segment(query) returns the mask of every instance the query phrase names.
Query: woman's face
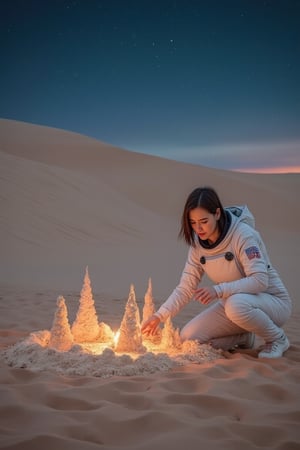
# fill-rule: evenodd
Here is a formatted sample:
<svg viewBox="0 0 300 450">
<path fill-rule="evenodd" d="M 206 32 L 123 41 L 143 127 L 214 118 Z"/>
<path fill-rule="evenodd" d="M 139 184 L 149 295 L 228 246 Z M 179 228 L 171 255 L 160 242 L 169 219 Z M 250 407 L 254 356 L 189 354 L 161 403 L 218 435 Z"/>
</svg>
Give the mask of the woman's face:
<svg viewBox="0 0 300 450">
<path fill-rule="evenodd" d="M 220 234 L 218 227 L 218 221 L 220 217 L 220 211 L 219 207 L 214 215 L 205 209 L 198 207 L 189 211 L 189 221 L 191 226 L 194 231 L 199 237 L 202 240 L 207 240 L 211 244 L 215 242 L 218 238 Z"/>
</svg>

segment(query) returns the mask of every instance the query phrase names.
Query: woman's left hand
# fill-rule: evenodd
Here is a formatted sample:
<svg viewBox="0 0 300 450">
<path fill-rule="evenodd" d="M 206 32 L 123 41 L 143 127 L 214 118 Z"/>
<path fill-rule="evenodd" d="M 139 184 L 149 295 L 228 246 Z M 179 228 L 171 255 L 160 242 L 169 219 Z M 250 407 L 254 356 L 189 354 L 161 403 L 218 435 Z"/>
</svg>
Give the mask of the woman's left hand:
<svg viewBox="0 0 300 450">
<path fill-rule="evenodd" d="M 194 298 L 196 300 L 200 302 L 205 305 L 207 305 L 217 298 L 217 295 L 215 289 L 212 287 L 201 287 L 195 291 Z"/>
</svg>

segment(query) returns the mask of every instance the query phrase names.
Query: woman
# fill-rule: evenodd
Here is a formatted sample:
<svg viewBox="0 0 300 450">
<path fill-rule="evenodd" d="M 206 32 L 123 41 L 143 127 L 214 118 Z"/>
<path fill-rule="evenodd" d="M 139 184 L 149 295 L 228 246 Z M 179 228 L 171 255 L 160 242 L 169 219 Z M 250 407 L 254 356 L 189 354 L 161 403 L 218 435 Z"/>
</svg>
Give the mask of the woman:
<svg viewBox="0 0 300 450">
<path fill-rule="evenodd" d="M 291 315 L 291 299 L 278 274 L 271 264 L 264 244 L 259 233 L 254 228 L 254 219 L 246 206 L 242 207 L 224 208 L 215 190 L 208 187 L 196 188 L 187 198 L 182 217 L 180 235 L 190 247 L 187 260 L 179 284 L 158 311 L 143 324 L 142 331 L 145 335 L 154 335 L 160 323 L 175 315 L 193 298 L 205 305 L 212 304 L 184 326 L 181 332 L 182 340 L 197 340 L 201 343 L 210 343 L 213 347 L 228 350 L 235 348 L 253 348 L 255 334 L 266 342 L 258 356 L 262 358 L 279 358 L 289 347 L 289 341 L 281 327 Z M 205 273 L 212 281 L 214 285 L 198 287 Z"/>
</svg>

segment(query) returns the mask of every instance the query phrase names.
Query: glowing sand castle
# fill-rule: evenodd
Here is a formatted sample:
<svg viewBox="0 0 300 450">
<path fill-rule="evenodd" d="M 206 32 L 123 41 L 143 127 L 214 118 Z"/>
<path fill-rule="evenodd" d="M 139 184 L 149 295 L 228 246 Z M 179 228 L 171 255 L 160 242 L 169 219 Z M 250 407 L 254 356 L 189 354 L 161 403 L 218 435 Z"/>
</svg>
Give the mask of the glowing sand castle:
<svg viewBox="0 0 300 450">
<path fill-rule="evenodd" d="M 186 341 L 181 343 L 178 329 L 174 329 L 170 317 L 154 336 L 143 338 L 141 331 L 140 315 L 133 284 L 131 287 L 119 331 L 114 334 L 110 326 L 102 322 L 98 323 L 88 270 L 86 269 L 77 315 L 72 327 L 70 327 L 65 299 L 61 295 L 57 299 L 57 306 L 51 330 L 42 330 L 30 333 L 28 337 L 9 348 L 5 352 L 5 359 L 8 364 L 14 367 L 53 371 L 61 374 L 98 376 L 105 377 L 116 375 L 128 375 L 152 373 L 158 371 L 165 371 L 177 366 L 192 362 L 211 361 L 220 358 L 220 352 L 207 345 L 201 345 L 196 341 Z M 144 298 L 144 307 L 143 312 L 145 320 L 155 311 L 152 293 L 152 284 L 149 278 L 148 288 Z"/>
<path fill-rule="evenodd" d="M 49 347 L 61 352 L 68 352 L 75 344 L 80 346 L 83 350 L 93 351 L 92 348 L 94 344 L 100 352 L 110 347 L 116 353 L 128 353 L 145 354 L 150 348 L 153 352 L 153 345 L 164 350 L 180 348 L 179 330 L 175 330 L 170 319 L 167 320 L 163 329 L 158 331 L 156 335 L 151 337 L 143 338 L 141 331 L 141 324 L 139 308 L 137 302 L 133 283 L 130 287 L 130 290 L 123 317 L 118 332 L 114 334 L 109 325 L 103 322 L 99 323 L 93 297 L 88 268 L 86 268 L 77 314 L 71 328 L 68 319 L 68 314 L 65 300 L 61 295 L 57 300 L 57 308 L 51 330 L 49 333 Z M 148 287 L 144 297 L 143 316 L 143 322 L 154 314 L 155 308 L 152 291 L 152 282 L 150 277 L 148 283 Z"/>
</svg>

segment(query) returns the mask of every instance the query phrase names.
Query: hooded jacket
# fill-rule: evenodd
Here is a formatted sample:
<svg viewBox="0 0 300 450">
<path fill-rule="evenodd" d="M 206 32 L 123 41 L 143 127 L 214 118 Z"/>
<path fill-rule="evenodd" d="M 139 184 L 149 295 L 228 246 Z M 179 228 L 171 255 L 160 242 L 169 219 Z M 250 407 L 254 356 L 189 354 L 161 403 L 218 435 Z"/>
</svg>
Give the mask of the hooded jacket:
<svg viewBox="0 0 300 450">
<path fill-rule="evenodd" d="M 224 301 L 233 294 L 256 294 L 264 292 L 290 302 L 288 293 L 277 272 L 272 266 L 264 244 L 260 235 L 254 228 L 255 224 L 253 216 L 246 206 L 225 208 L 228 225 L 228 229 L 224 236 L 212 245 L 200 240 L 195 233 L 194 238 L 195 245 L 189 248 L 187 260 L 178 285 L 172 293 L 155 314 L 163 321 L 176 315 L 187 303 L 191 301 L 198 286 L 205 274 L 211 279 L 218 298 Z"/>
</svg>

